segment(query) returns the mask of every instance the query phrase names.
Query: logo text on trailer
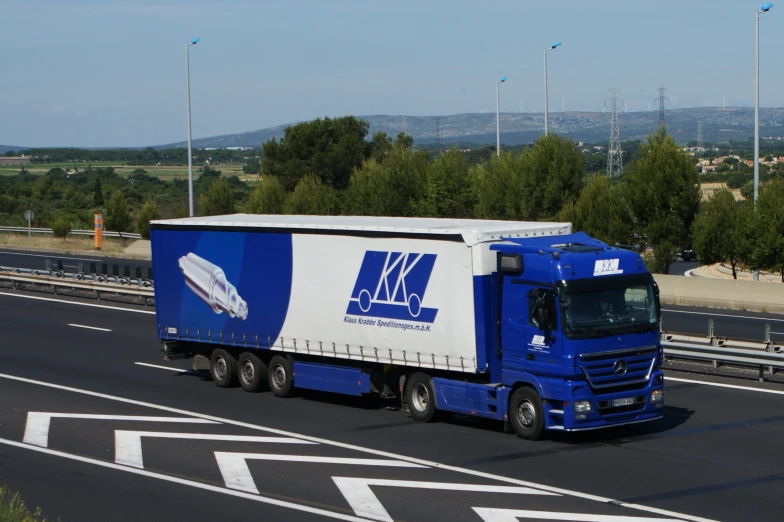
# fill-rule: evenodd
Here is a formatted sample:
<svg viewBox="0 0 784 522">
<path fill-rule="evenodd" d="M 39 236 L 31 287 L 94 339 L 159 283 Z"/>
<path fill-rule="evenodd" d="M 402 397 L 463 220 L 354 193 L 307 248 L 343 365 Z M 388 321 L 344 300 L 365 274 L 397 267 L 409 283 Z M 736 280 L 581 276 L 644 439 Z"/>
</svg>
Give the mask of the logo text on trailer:
<svg viewBox="0 0 784 522">
<path fill-rule="evenodd" d="M 619 258 L 609 259 L 599 260 L 595 261 L 595 265 L 593 275 L 596 276 L 622 274 L 623 270 L 619 268 Z"/>
<path fill-rule="evenodd" d="M 429 281 L 437 256 L 433 254 L 372 251 L 366 251 L 347 309 L 345 314 L 428 323 L 434 323 L 438 309 L 423 307 L 423 302 Z"/>
</svg>

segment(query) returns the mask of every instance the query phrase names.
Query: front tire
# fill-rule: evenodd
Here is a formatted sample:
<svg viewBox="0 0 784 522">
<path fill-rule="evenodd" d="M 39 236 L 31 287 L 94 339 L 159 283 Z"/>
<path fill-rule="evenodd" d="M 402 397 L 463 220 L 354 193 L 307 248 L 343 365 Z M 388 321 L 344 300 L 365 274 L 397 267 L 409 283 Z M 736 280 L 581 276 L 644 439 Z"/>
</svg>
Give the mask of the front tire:
<svg viewBox="0 0 784 522">
<path fill-rule="evenodd" d="M 414 420 L 421 422 L 430 422 L 435 419 L 436 411 L 435 393 L 432 379 L 429 375 L 422 373 L 415 373 L 407 380 L 406 387 L 406 396 L 409 410 Z"/>
<path fill-rule="evenodd" d="M 518 437 L 528 440 L 536 440 L 540 438 L 544 429 L 544 412 L 541 399 L 537 392 L 533 389 L 528 387 L 524 387 L 516 390 L 512 395 L 509 405 L 509 418 L 513 428 Z"/>
<path fill-rule="evenodd" d="M 210 370 L 211 376 L 216 385 L 223 388 L 232 387 L 237 386 L 237 359 L 230 353 L 223 349 L 214 349 L 211 355 L 210 362 Z"/>
<path fill-rule="evenodd" d="M 267 390 L 268 384 L 268 366 L 258 356 L 251 352 L 244 352 L 239 356 L 238 363 L 238 374 L 239 382 L 243 389 L 248 392 L 255 392 Z"/>
<path fill-rule="evenodd" d="M 268 383 L 271 391 L 276 397 L 286 398 L 292 396 L 293 382 L 293 365 L 291 359 L 278 355 L 274 355 L 270 361 L 268 371 Z"/>
</svg>

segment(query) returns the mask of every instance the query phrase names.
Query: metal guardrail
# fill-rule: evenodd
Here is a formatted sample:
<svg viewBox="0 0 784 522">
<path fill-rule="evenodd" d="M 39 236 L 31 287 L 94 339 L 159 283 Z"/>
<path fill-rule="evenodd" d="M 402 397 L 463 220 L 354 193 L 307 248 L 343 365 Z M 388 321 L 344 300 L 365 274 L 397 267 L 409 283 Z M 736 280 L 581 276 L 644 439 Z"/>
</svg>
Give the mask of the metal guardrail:
<svg viewBox="0 0 784 522">
<path fill-rule="evenodd" d="M 90 291 L 90 296 L 99 300 L 107 294 L 133 296 L 146 306 L 154 299 L 154 291 L 152 281 L 134 278 L 125 278 L 117 276 L 108 276 L 88 274 L 77 274 L 54 271 L 49 271 L 0 267 L 0 281 L 11 281 L 13 290 L 26 285 L 51 287 L 57 296 L 59 288 L 68 288 L 74 290 Z"/>
<path fill-rule="evenodd" d="M 759 368 L 759 382 L 765 381 L 765 367 L 769 375 L 773 375 L 777 369 L 784 369 L 784 346 L 771 340 L 771 328 L 769 324 L 765 325 L 763 341 L 753 341 L 735 340 L 714 336 L 714 322 L 711 318 L 708 323 L 708 337 L 685 335 L 663 332 L 661 336 L 661 342 L 664 350 L 665 358 L 680 358 L 694 360 L 709 361 L 713 363 L 714 368 L 718 368 L 721 364 L 728 364 Z"/>
<path fill-rule="evenodd" d="M 31 232 L 35 234 L 52 234 L 53 232 L 51 228 L 38 228 L 34 227 L 29 229 L 26 227 L 4 227 L 0 226 L 0 232 L 26 233 Z M 141 235 L 133 233 L 119 232 L 103 231 L 103 237 L 114 237 L 132 239 L 141 239 Z M 94 236 L 94 230 L 72 230 L 69 235 Z"/>
</svg>

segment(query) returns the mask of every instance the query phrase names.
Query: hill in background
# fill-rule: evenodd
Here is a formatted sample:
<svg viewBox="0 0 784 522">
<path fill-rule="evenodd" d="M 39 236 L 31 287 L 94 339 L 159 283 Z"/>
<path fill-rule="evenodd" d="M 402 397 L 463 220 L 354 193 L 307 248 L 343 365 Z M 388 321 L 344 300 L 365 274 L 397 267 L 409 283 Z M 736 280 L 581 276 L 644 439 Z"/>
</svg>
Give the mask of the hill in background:
<svg viewBox="0 0 784 522">
<path fill-rule="evenodd" d="M 495 113 L 469 113 L 446 116 L 404 116 L 382 115 L 358 116 L 370 124 L 370 135 L 379 130 L 393 136 L 405 129 L 420 144 L 433 143 L 440 140 L 443 144 L 460 143 L 489 144 L 496 141 Z M 702 121 L 704 142 L 727 142 L 731 140 L 746 140 L 753 136 L 754 108 L 689 108 L 666 111 L 666 124 L 668 131 L 681 143 L 697 140 L 698 121 Z M 553 132 L 570 137 L 576 141 L 595 142 L 607 141 L 609 137 L 610 113 L 584 112 L 550 112 L 550 128 Z M 501 113 L 501 142 L 509 145 L 532 142 L 543 133 L 544 117 L 543 113 Z M 199 148 L 256 147 L 273 137 L 282 138 L 286 124 L 260 130 L 193 140 L 193 146 Z M 658 127 L 658 111 L 619 113 L 621 141 L 643 139 Z M 784 137 L 784 108 L 761 109 L 760 124 L 762 137 Z M 155 148 L 186 147 L 186 141 L 157 147 Z"/>
</svg>

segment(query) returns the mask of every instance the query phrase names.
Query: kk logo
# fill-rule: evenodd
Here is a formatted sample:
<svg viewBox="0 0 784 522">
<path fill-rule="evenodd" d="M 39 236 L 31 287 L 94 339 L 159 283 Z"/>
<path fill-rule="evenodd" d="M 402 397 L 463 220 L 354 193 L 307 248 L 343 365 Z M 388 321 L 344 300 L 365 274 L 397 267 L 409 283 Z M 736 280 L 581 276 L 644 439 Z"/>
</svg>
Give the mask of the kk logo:
<svg viewBox="0 0 784 522">
<path fill-rule="evenodd" d="M 436 254 L 409 253 L 374 251 L 367 251 L 357 278 L 346 313 L 352 315 L 413 321 L 433 324 L 438 310 L 434 308 L 425 308 L 422 303 L 436 259 Z"/>
<path fill-rule="evenodd" d="M 619 274 L 623 274 L 623 270 L 619 268 L 619 259 L 609 259 L 599 260 L 595 261 L 594 273 L 592 274 L 596 276 Z"/>
</svg>

